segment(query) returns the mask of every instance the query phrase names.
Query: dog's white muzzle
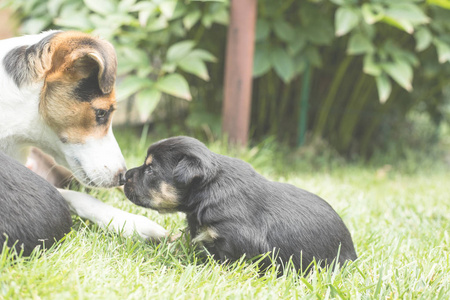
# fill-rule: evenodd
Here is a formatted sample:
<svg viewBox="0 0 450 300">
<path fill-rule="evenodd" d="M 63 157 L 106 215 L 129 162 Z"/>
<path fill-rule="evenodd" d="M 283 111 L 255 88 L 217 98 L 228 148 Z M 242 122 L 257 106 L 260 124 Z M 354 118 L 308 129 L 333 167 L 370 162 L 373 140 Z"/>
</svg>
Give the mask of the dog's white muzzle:
<svg viewBox="0 0 450 300">
<path fill-rule="evenodd" d="M 117 142 L 110 127 L 108 134 L 99 139 L 89 138 L 82 144 L 62 144 L 61 146 L 68 166 L 76 178 L 86 185 L 90 186 L 107 188 L 122 185 L 124 176 L 126 171 L 126 164 Z"/>
</svg>

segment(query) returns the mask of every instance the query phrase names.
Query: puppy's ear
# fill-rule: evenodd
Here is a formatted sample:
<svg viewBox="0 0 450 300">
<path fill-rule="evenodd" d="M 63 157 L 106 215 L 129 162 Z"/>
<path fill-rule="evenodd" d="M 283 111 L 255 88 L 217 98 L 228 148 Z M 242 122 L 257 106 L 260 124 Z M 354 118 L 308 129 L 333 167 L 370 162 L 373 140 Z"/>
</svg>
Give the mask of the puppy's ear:
<svg viewBox="0 0 450 300">
<path fill-rule="evenodd" d="M 176 184 L 182 187 L 185 187 L 196 181 L 200 183 L 205 181 L 210 178 L 214 175 L 214 168 L 211 163 L 205 160 L 196 157 L 190 156 L 184 156 L 178 163 L 173 172 L 173 177 Z"/>
</svg>

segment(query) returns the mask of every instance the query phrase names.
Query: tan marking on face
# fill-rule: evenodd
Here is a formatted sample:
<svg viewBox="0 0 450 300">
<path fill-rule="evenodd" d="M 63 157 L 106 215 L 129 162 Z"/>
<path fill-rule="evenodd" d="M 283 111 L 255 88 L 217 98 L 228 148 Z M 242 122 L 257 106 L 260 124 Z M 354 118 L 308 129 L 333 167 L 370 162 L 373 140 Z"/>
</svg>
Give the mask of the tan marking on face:
<svg viewBox="0 0 450 300">
<path fill-rule="evenodd" d="M 194 243 L 202 243 L 206 242 L 207 243 L 211 243 L 219 237 L 218 233 L 211 227 L 203 226 L 205 227 L 201 227 L 199 232 L 197 236 L 191 241 Z"/>
<path fill-rule="evenodd" d="M 153 160 L 153 156 L 151 155 L 149 155 L 146 160 L 145 163 L 146 167 L 147 166 L 151 164 Z"/>
<path fill-rule="evenodd" d="M 115 100 L 111 99 L 113 97 L 105 97 L 102 99 L 96 99 L 92 104 L 88 102 L 82 102 L 74 99 L 65 93 L 61 93 L 60 89 L 53 93 L 47 89 L 48 93 L 40 99 L 45 99 L 45 101 L 41 101 L 41 105 L 40 110 L 43 117 L 49 126 L 57 133 L 59 137 L 64 139 L 69 143 L 84 143 L 87 137 L 96 138 L 104 137 L 108 132 L 111 123 L 112 113 L 107 123 L 99 126 L 96 121 L 95 109 L 101 109 L 110 110 L 106 104 L 115 105 Z M 104 105 L 95 105 L 94 102 L 100 102 Z"/>
<path fill-rule="evenodd" d="M 107 42 L 80 32 L 64 32 L 56 35 L 50 42 L 51 67 L 48 71 L 41 94 L 39 109 L 44 120 L 60 137 L 69 143 L 84 143 L 87 137 L 100 138 L 106 135 L 109 129 L 112 116 L 111 112 L 108 122 L 102 125 L 97 124 L 96 120 L 95 109 L 109 110 L 116 105 L 114 85 L 117 62 L 113 47 Z M 98 95 L 92 95 L 91 101 L 81 101 L 74 93 L 82 79 L 87 80 L 97 80 L 101 91 Z M 102 61 L 102 57 L 108 61 Z"/>
<path fill-rule="evenodd" d="M 108 96 L 110 97 L 98 97 L 91 101 L 91 106 L 96 109 L 110 110 L 112 107 L 113 111 L 116 107 L 116 104 L 115 97 L 114 97 Z"/>
<path fill-rule="evenodd" d="M 176 189 L 172 186 L 164 182 L 162 182 L 160 186 L 159 191 L 151 190 L 149 192 L 151 199 L 151 203 L 152 207 L 156 209 L 162 213 L 174 212 L 178 206 L 179 202 L 178 201 L 178 197 Z"/>
</svg>

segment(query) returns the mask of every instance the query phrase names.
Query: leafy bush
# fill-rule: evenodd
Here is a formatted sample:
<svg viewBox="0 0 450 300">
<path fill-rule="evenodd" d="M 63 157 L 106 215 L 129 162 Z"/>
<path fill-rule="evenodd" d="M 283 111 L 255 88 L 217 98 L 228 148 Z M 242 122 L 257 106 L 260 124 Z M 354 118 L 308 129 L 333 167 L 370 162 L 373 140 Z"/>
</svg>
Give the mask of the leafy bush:
<svg viewBox="0 0 450 300">
<path fill-rule="evenodd" d="M 149 1 L 131 0 L 51 0 L 47 1 L 35 0 L 12 0 L 5 3 L 15 10 L 23 21 L 22 31 L 31 34 L 50 28 L 74 29 L 98 35 L 112 42 L 116 48 L 119 64 L 118 75 L 124 79 L 119 81 L 117 100 L 124 100 L 134 94 L 141 116 L 144 120 L 150 115 L 164 94 L 188 100 L 192 98 L 189 86 L 185 78 L 186 73 L 192 74 L 204 80 L 210 80 L 205 62 L 213 62 L 217 59 L 209 52 L 196 47 L 198 40 L 186 39 L 188 31 L 199 23 L 204 28 L 209 28 L 215 23 L 224 24 L 228 23 L 227 2 L 218 0 L 213 1 L 203 0 L 184 1 L 170 0 Z"/>
<path fill-rule="evenodd" d="M 444 89 L 449 87 L 450 62 L 450 2 L 434 0 L 374 0 L 368 1 L 348 0 L 286 1 L 260 0 L 257 28 L 254 73 L 256 77 L 253 102 L 252 122 L 256 136 L 274 135 L 293 144 L 297 143 L 297 126 L 302 108 L 300 103 L 302 93 L 308 85 L 306 70 L 313 73 L 310 87 L 308 128 L 312 138 L 324 138 L 342 153 L 362 153 L 367 155 L 394 136 L 391 131 L 404 122 L 408 112 L 421 103 L 437 125 L 443 119 L 450 99 Z"/>
<path fill-rule="evenodd" d="M 370 156 L 376 148 L 385 147 L 389 140 L 398 139 L 395 130 L 406 124 L 407 113 L 417 109 L 428 114 L 437 126 L 443 121 L 448 121 L 450 62 L 450 1 L 446 0 L 286 0 L 282 1 L 259 0 L 254 63 L 254 82 L 251 124 L 251 138 L 257 141 L 272 135 L 291 145 L 297 145 L 303 125 L 298 126 L 300 119 L 307 127 L 310 139 L 325 139 L 327 144 L 344 154 L 358 153 Z M 229 0 L 204 1 L 184 0 L 48 0 L 6 0 L 6 4 L 14 9 L 24 21 L 23 31 L 33 33 L 46 28 L 71 28 L 99 34 L 114 43 L 119 57 L 119 99 L 134 95 L 144 120 L 151 113 L 162 97 L 169 99 L 160 104 L 166 112 L 179 111 L 179 105 L 167 95 L 196 100 L 194 105 L 183 106 L 184 113 L 171 115 L 169 127 L 189 125 L 211 134 L 219 132 L 222 95 L 226 34 Z"/>
</svg>

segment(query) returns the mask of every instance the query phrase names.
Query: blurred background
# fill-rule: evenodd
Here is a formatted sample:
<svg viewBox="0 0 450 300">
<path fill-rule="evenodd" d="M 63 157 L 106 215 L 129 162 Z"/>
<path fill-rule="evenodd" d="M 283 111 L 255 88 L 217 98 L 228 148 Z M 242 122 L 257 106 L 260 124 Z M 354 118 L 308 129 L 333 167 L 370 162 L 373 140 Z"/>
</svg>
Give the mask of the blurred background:
<svg viewBox="0 0 450 300">
<path fill-rule="evenodd" d="M 390 164 L 402 158 L 418 162 L 430 160 L 448 168 L 450 163 L 450 0 L 258 0 L 257 7 L 249 137 L 248 146 L 270 143 L 292 155 L 306 159 L 329 158 L 347 161 L 362 161 L 379 165 Z M 222 139 L 222 115 L 227 34 L 230 18 L 230 0 L 151 0 L 0 0 L 0 38 L 6 38 L 17 35 L 38 33 L 47 29 L 79 30 L 103 37 L 114 44 L 119 60 L 118 87 L 119 112 L 115 115 L 115 127 L 130 128 L 142 137 L 157 131 L 159 136 L 182 134 L 192 135 L 204 140 Z M 412 164 L 411 168 L 421 168 L 420 164 Z"/>
</svg>

